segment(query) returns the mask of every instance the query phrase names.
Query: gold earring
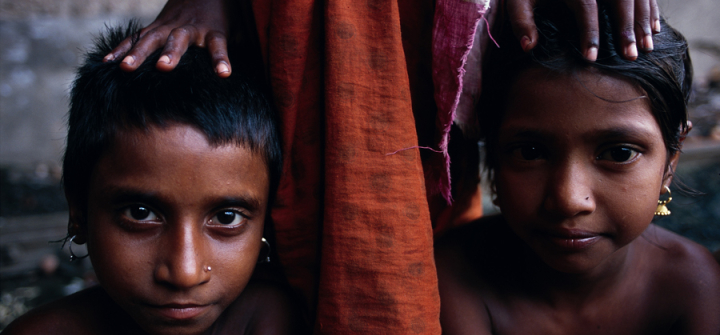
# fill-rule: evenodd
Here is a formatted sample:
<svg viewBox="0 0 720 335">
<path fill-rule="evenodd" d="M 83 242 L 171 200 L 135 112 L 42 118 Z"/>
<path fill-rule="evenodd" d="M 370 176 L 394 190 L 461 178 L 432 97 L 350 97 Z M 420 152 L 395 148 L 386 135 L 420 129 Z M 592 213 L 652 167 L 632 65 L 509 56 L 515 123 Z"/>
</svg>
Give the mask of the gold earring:
<svg viewBox="0 0 720 335">
<path fill-rule="evenodd" d="M 667 216 L 671 214 L 671 212 L 667 207 L 666 205 L 672 201 L 671 192 L 668 186 L 664 186 L 664 187 L 667 191 L 668 195 L 668 199 L 666 200 L 658 200 L 658 205 L 654 215 L 661 216 Z"/>
</svg>

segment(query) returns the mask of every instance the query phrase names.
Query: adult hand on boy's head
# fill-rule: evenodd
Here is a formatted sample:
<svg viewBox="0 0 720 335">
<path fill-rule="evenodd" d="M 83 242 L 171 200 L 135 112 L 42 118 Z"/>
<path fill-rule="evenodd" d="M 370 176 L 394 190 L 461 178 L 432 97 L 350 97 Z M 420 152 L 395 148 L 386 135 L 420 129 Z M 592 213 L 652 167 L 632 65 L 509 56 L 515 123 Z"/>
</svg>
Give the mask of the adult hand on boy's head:
<svg viewBox="0 0 720 335">
<path fill-rule="evenodd" d="M 169 0 L 156 19 L 148 26 L 141 30 L 138 41 L 133 45 L 131 38 L 127 38 L 116 47 L 104 58 L 105 62 L 124 57 L 120 65 L 121 69 L 128 71 L 133 71 L 139 67 L 149 55 L 159 48 L 165 46 L 155 67 L 162 71 L 170 71 L 174 69 L 189 46 L 194 45 L 201 47 L 207 47 L 211 55 L 216 73 L 221 77 L 228 77 L 231 73 L 231 69 L 227 49 L 227 42 L 228 22 L 223 0 Z"/>
<path fill-rule="evenodd" d="M 648 52 L 653 50 L 652 34 L 660 32 L 660 13 L 656 0 L 603 0 L 610 3 L 617 18 L 615 32 L 618 36 L 622 55 L 627 59 L 632 60 L 637 59 L 638 45 L 641 50 Z M 582 37 L 581 46 L 584 57 L 591 61 L 595 61 L 597 57 L 597 51 L 599 39 L 597 0 L 563 0 L 574 13 L 580 28 Z M 538 39 L 538 35 L 533 18 L 533 8 L 538 0 L 507 0 L 507 9 L 515 35 L 520 41 L 523 50 L 528 51 L 535 47 Z"/>
</svg>

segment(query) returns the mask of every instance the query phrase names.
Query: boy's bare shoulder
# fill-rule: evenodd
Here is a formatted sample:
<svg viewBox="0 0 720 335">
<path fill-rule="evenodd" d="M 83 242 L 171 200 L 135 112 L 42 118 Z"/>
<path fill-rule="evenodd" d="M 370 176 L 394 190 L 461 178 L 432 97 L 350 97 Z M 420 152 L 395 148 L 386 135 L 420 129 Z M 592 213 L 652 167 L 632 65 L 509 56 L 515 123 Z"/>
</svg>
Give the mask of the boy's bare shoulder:
<svg viewBox="0 0 720 335">
<path fill-rule="evenodd" d="M 238 298 L 230 305 L 216 323 L 214 334 L 235 334 L 239 333 L 250 334 L 306 334 L 307 330 L 300 311 L 300 303 L 293 293 L 287 288 L 272 282 L 254 280 L 249 283 Z"/>
<path fill-rule="evenodd" d="M 676 325 L 677 333 L 702 334 L 720 334 L 720 319 L 716 317 L 720 314 L 720 266 L 709 251 L 704 247 L 688 239 L 655 225 L 651 225 L 639 239 L 642 243 L 642 248 L 653 256 L 645 261 L 651 268 L 651 282 L 656 295 L 664 301 L 672 301 L 672 306 L 678 310 L 679 316 Z"/>
<path fill-rule="evenodd" d="M 99 319 L 98 306 L 106 302 L 106 295 L 100 287 L 92 287 L 31 310 L 14 321 L 4 330 L 2 334 L 69 334 L 78 335 L 99 333 L 94 321 Z"/>
</svg>

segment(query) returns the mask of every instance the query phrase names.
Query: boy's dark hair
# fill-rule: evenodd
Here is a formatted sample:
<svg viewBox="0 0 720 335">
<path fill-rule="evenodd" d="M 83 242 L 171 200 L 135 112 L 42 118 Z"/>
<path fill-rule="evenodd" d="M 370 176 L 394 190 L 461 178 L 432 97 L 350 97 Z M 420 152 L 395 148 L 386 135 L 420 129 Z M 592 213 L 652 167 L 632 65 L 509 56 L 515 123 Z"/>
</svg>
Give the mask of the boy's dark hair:
<svg viewBox="0 0 720 335">
<path fill-rule="evenodd" d="M 619 53 L 620 48 L 613 36 L 613 17 L 609 16 L 610 9 L 598 1 L 600 39 L 597 62 L 590 62 L 585 59 L 580 50 L 581 35 L 574 16 L 562 3 L 548 1 L 546 5 L 536 7 L 534 14 L 539 36 L 538 45 L 527 54 L 521 50 L 508 24 L 503 26 L 500 36 L 501 48 L 492 50 L 483 77 L 483 90 L 479 105 L 479 121 L 485 139 L 487 156 L 486 164 L 491 178 L 496 166 L 496 151 L 497 131 L 502 121 L 508 93 L 520 74 L 531 68 L 543 68 L 559 74 L 571 75 L 583 70 L 594 69 L 603 74 L 626 79 L 646 93 L 653 114 L 660 127 L 668 155 L 668 161 L 673 154 L 680 150 L 680 140 L 687 128 L 687 104 L 690 97 L 693 73 L 687 42 L 684 37 L 661 18 L 661 32 L 653 35 L 654 49 L 648 53 L 641 52 L 635 61 L 626 60 Z"/>
<path fill-rule="evenodd" d="M 269 194 L 272 201 L 281 171 L 281 152 L 275 112 L 259 87 L 257 78 L 249 78 L 243 74 L 241 61 L 234 61 L 235 69 L 229 78 L 220 78 L 214 72 L 208 50 L 195 47 L 189 48 L 173 71 L 167 72 L 158 71 L 155 66 L 160 54 L 160 49 L 152 55 L 132 73 L 120 70 L 118 61 L 103 62 L 103 58 L 126 37 L 137 36 L 139 29 L 137 23 L 133 21 L 125 27 L 108 28 L 106 32 L 97 38 L 94 49 L 87 53 L 84 63 L 78 70 L 70 95 L 67 144 L 63 164 L 63 179 L 66 195 L 74 199 L 85 209 L 90 177 L 100 157 L 113 142 L 119 132 L 125 129 L 147 129 L 152 125 L 161 127 L 174 123 L 190 125 L 204 133 L 212 145 L 236 144 L 244 146 L 264 158 L 268 168 L 270 187 Z"/>
</svg>

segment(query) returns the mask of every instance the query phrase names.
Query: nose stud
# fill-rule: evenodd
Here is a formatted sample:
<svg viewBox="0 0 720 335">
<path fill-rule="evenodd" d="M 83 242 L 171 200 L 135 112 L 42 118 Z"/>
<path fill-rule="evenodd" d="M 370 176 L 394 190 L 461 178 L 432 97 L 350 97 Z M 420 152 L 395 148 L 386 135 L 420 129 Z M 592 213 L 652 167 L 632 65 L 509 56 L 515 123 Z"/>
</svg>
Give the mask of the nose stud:
<svg viewBox="0 0 720 335">
<path fill-rule="evenodd" d="M 206 266 L 204 269 L 205 272 L 208 272 L 212 270 L 213 269 L 209 266 Z"/>
</svg>

